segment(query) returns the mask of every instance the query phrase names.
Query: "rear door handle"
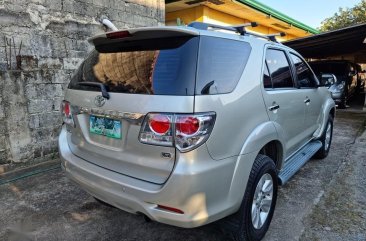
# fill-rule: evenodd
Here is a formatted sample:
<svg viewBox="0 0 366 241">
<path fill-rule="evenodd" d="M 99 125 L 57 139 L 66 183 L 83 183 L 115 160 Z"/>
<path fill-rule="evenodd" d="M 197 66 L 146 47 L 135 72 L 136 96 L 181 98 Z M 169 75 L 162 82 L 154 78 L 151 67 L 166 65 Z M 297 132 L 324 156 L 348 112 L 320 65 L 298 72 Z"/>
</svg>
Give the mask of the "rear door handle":
<svg viewBox="0 0 366 241">
<path fill-rule="evenodd" d="M 305 104 L 310 103 L 310 99 L 308 98 L 307 97 L 304 101 Z"/>
<path fill-rule="evenodd" d="M 271 105 L 268 109 L 270 110 L 268 111 L 273 111 L 278 109 L 281 107 L 277 104 L 276 104 L 272 106 Z"/>
</svg>

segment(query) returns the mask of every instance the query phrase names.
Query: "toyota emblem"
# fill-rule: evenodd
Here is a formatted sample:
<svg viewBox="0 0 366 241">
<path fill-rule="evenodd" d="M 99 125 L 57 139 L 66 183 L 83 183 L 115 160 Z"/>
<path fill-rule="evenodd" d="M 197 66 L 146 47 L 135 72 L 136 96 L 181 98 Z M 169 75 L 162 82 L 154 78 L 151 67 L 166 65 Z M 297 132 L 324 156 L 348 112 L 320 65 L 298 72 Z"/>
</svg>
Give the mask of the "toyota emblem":
<svg viewBox="0 0 366 241">
<path fill-rule="evenodd" d="M 97 107 L 101 107 L 105 104 L 106 100 L 103 96 L 99 95 L 97 97 L 96 95 L 94 102 Z"/>
</svg>

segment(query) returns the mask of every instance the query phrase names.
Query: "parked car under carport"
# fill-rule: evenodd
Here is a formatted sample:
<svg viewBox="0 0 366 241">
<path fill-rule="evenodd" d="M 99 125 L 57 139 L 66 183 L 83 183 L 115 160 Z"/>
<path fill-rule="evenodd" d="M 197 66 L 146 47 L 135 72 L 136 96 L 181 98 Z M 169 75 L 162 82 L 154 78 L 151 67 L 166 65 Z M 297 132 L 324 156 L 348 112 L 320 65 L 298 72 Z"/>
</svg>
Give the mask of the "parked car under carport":
<svg viewBox="0 0 366 241">
<path fill-rule="evenodd" d="M 354 63 L 357 63 L 355 67 L 356 71 L 354 78 L 357 78 L 357 87 L 355 90 L 358 92 L 363 92 L 365 84 L 365 71 L 360 64 L 366 64 L 366 23 L 318 34 L 307 37 L 297 39 L 284 42 L 284 44 L 296 50 L 306 58 L 311 61 L 320 60 L 339 60 L 350 61 Z M 326 74 L 333 74 L 337 77 L 337 73 L 323 73 Z M 345 102 L 343 106 L 339 101 L 340 107 L 345 107 Z M 352 87 L 351 93 L 353 93 L 353 89 Z"/>
</svg>

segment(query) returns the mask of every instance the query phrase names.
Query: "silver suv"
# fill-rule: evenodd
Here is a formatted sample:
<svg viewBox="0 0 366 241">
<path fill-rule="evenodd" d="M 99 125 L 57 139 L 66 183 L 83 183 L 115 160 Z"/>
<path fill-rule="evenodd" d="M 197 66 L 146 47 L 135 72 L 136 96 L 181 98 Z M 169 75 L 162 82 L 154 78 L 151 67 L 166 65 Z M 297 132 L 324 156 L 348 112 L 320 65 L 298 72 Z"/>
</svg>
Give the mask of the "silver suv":
<svg viewBox="0 0 366 241">
<path fill-rule="evenodd" d="M 95 47 L 72 78 L 62 104 L 64 124 L 59 139 L 59 149 L 63 168 L 69 177 L 97 199 L 129 212 L 141 214 L 150 219 L 171 225 L 188 228 L 196 227 L 225 218 L 221 225 L 227 227 L 234 240 L 261 240 L 268 228 L 275 208 L 278 185 L 283 185 L 314 155 L 319 158 L 326 158 L 331 144 L 335 105 L 327 88 L 322 87 L 310 67 L 296 51 L 276 42 L 273 36 L 259 36 L 247 33 L 244 26 L 224 27 L 198 23 L 185 27 L 151 27 L 112 32 L 94 37 L 90 41 Z"/>
</svg>

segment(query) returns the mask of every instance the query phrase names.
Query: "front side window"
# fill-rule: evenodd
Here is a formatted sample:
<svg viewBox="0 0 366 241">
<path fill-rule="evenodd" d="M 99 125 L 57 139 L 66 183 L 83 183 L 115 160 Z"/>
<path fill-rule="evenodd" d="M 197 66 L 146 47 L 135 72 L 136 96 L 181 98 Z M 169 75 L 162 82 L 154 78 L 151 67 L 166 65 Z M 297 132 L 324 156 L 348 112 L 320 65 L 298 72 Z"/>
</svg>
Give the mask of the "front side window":
<svg viewBox="0 0 366 241">
<path fill-rule="evenodd" d="M 272 49 L 268 49 L 266 53 L 266 61 L 270 74 L 272 81 L 273 88 L 290 88 L 294 87 L 293 81 L 292 77 L 289 63 L 287 59 L 284 51 L 280 50 Z"/>
<path fill-rule="evenodd" d="M 317 82 L 312 72 L 309 68 L 307 64 L 299 57 L 293 54 L 290 54 L 292 60 L 294 64 L 297 78 L 297 83 L 299 87 L 307 88 L 314 87 L 316 86 L 316 82 Z"/>
</svg>

